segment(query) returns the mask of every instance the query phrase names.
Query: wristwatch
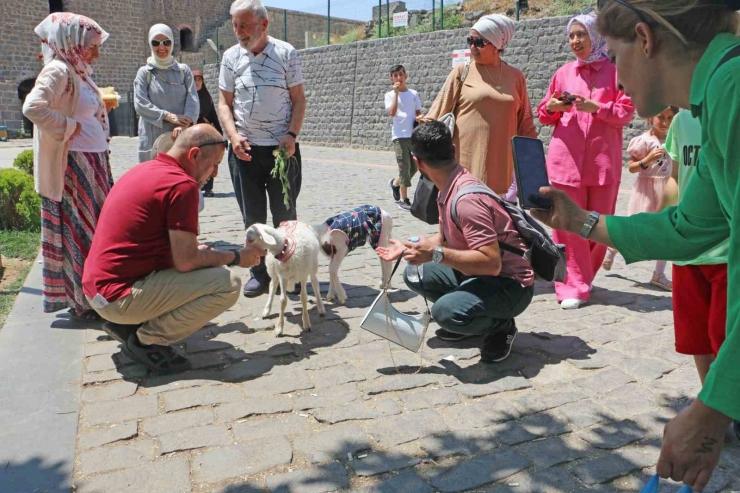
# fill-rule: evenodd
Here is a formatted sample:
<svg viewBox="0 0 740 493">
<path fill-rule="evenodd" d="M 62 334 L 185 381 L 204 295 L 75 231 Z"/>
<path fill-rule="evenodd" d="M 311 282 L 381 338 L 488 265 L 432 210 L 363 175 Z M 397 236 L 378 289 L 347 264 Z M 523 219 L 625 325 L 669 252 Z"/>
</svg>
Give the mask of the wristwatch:
<svg viewBox="0 0 740 493">
<path fill-rule="evenodd" d="M 291 131 L 288 131 L 287 134 L 288 135 L 294 138 L 295 139 L 297 139 L 297 134 Z"/>
<path fill-rule="evenodd" d="M 226 265 L 229 267 L 239 265 L 240 261 L 240 254 L 238 250 L 233 250 L 234 256 L 235 254 L 233 261 L 232 261 Z"/>
<path fill-rule="evenodd" d="M 600 218 L 600 214 L 598 212 L 592 211 L 584 224 L 580 234 L 581 238 L 588 238 L 594 226 Z"/>
<path fill-rule="evenodd" d="M 432 253 L 432 259 L 434 262 L 439 264 L 443 261 L 444 257 L 443 247 L 438 245 Z"/>
<path fill-rule="evenodd" d="M 641 169 L 646 170 L 647 170 L 649 166 L 645 165 L 641 159 L 638 163 Z"/>
</svg>

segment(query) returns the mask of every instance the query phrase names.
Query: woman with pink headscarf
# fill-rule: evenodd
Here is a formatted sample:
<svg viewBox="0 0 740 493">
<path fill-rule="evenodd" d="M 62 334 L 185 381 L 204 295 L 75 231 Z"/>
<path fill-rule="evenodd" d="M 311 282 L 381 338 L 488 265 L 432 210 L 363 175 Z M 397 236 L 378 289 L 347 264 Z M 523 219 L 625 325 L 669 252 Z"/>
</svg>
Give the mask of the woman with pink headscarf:
<svg viewBox="0 0 740 493">
<path fill-rule="evenodd" d="M 92 78 L 92 64 L 99 56 L 99 47 L 110 36 L 95 21 L 81 15 L 65 12 L 50 15 L 36 27 L 35 32 L 41 39 L 44 65 L 23 107 L 23 113 L 36 127 L 34 142 L 34 174 L 37 189 L 42 201 L 43 311 L 51 313 L 68 307 L 70 316 L 84 320 L 99 319 L 86 300 L 81 287 L 83 269 L 101 209 L 113 183 L 108 156 L 109 126 L 106 107 L 99 90 Z"/>
<path fill-rule="evenodd" d="M 504 195 L 511 185 L 513 176 L 513 157 L 511 147 L 511 137 L 518 135 L 537 138 L 524 73 L 502 60 L 503 51 L 515 35 L 515 23 L 507 17 L 496 13 L 483 17 L 472 26 L 467 42 L 470 49 L 472 58 L 463 84 L 461 78 L 465 72 L 465 66 L 461 64 L 453 68 L 430 110 L 420 121 L 438 120 L 442 115 L 452 112 L 455 116 L 456 122 L 453 138 L 456 149 L 456 158 L 461 165 L 498 194 Z"/>
<path fill-rule="evenodd" d="M 550 181 L 569 195 L 579 206 L 605 214 L 614 214 L 622 168 L 622 130 L 631 120 L 635 111 L 630 99 L 620 90 L 615 65 L 608 59 L 605 40 L 595 30 L 596 15 L 576 15 L 567 25 L 567 34 L 571 49 L 577 59 L 561 67 L 553 76 L 547 94 L 538 107 L 538 116 L 541 124 L 554 126 L 553 135 L 548 149 L 547 168 Z M 576 309 L 590 299 L 591 284 L 606 254 L 606 247 L 564 231 L 552 231 L 555 242 L 566 244 L 567 264 L 567 282 L 555 284 L 557 298 L 563 309 Z"/>
</svg>

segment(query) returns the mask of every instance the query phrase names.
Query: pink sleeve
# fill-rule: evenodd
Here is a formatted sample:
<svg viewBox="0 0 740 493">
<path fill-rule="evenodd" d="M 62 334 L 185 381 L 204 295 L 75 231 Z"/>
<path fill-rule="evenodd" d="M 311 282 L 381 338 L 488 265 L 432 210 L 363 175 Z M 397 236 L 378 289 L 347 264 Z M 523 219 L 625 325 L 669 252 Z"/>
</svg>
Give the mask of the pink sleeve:
<svg viewBox="0 0 740 493">
<path fill-rule="evenodd" d="M 546 125 L 554 125 L 558 123 L 562 114 L 561 112 L 550 113 L 545 107 L 556 91 L 558 74 L 556 71 L 552 78 L 547 92 L 544 98 L 539 105 L 537 109 L 537 115 L 541 124 Z"/>
<path fill-rule="evenodd" d="M 643 134 L 632 139 L 628 145 L 627 152 L 631 158 L 637 161 L 643 159 L 648 153 L 648 148 L 646 140 Z"/>
<path fill-rule="evenodd" d="M 599 108 L 596 113 L 596 117 L 606 123 L 616 127 L 621 128 L 627 125 L 632 120 L 635 110 L 630 98 L 620 91 L 616 101 L 604 103 L 598 102 Z"/>
</svg>

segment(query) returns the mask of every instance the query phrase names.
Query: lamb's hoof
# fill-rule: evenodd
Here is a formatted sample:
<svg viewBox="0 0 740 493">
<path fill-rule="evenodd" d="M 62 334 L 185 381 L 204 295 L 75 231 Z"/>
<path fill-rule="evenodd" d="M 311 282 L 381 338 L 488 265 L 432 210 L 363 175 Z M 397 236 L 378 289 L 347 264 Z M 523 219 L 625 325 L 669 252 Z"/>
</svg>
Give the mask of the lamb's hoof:
<svg viewBox="0 0 740 493">
<path fill-rule="evenodd" d="M 345 305 L 347 300 L 346 296 L 344 297 L 340 297 L 338 301 L 340 305 Z"/>
<path fill-rule="evenodd" d="M 332 302 L 334 298 L 334 295 L 332 294 L 328 294 L 326 298 L 326 302 Z"/>
<path fill-rule="evenodd" d="M 283 329 L 281 328 L 275 330 L 274 334 L 276 338 L 279 338 L 283 336 Z"/>
<path fill-rule="evenodd" d="M 270 314 L 270 310 L 264 310 L 262 313 L 262 318 L 264 319 L 268 318 Z"/>
</svg>

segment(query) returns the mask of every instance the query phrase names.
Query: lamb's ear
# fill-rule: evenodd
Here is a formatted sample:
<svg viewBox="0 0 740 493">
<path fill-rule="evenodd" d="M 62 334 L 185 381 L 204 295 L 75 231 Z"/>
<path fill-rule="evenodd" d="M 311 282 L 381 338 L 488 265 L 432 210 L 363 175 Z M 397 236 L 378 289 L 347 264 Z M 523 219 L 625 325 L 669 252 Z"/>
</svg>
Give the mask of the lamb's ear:
<svg viewBox="0 0 740 493">
<path fill-rule="evenodd" d="M 268 232 L 267 231 L 263 231 L 262 238 L 264 242 L 267 246 L 275 246 L 277 243 L 274 236 Z"/>
</svg>

